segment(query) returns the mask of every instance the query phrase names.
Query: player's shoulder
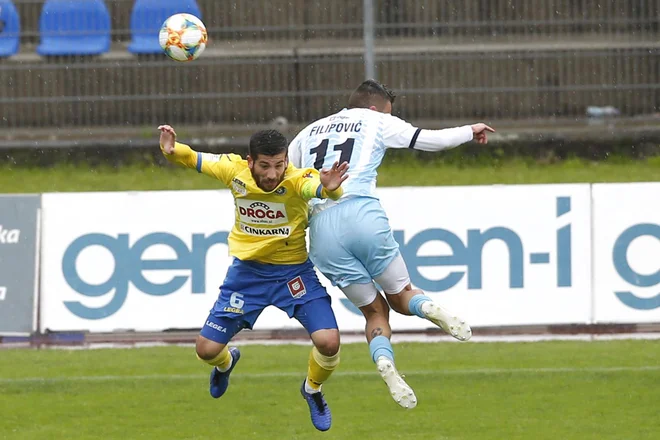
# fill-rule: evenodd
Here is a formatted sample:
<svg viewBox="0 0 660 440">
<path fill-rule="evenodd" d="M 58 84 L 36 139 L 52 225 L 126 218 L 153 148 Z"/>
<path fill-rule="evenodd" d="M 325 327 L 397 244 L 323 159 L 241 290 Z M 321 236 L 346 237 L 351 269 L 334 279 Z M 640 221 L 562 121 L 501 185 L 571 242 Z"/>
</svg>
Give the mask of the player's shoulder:
<svg viewBox="0 0 660 440">
<path fill-rule="evenodd" d="M 366 108 L 346 108 L 332 116 L 339 118 L 348 118 L 371 119 L 381 119 L 390 114 L 384 113 Z"/>
<path fill-rule="evenodd" d="M 339 118 L 345 118 L 346 121 L 357 121 L 363 126 L 370 127 L 370 129 L 382 130 L 398 126 L 402 120 L 397 117 L 390 114 L 377 111 L 365 108 L 354 108 L 352 109 L 346 109 L 336 115 Z"/>
<path fill-rule="evenodd" d="M 405 123 L 407 121 L 405 121 L 399 117 L 391 114 L 392 113 L 386 113 L 374 112 L 379 114 L 381 120 L 387 123 L 397 123 L 397 122 L 401 123 Z"/>
<path fill-rule="evenodd" d="M 235 177 L 240 177 L 243 181 L 252 177 L 246 160 L 238 154 L 228 153 L 216 155 L 218 164 L 223 170 L 225 177 L 231 179 Z"/>
<path fill-rule="evenodd" d="M 242 165 L 247 166 L 247 161 L 241 156 L 237 154 L 233 153 L 228 153 L 220 155 L 221 157 L 223 156 L 225 157 L 227 161 L 234 163 L 237 165 Z"/>
<path fill-rule="evenodd" d="M 349 109 L 345 108 L 337 112 L 329 115 L 322 118 L 318 119 L 307 126 L 306 129 L 308 130 L 317 125 L 323 125 L 328 123 L 339 122 L 352 118 L 356 117 L 361 119 L 365 111 L 370 111 L 367 109 L 361 109 L 357 108 Z"/>
<path fill-rule="evenodd" d="M 346 108 L 328 117 L 332 121 L 338 121 L 352 119 L 357 119 L 361 120 L 370 119 L 379 119 L 385 114 L 366 108 Z"/>
<path fill-rule="evenodd" d="M 250 170 L 246 159 L 241 156 L 237 154 L 231 153 L 221 154 L 221 159 L 226 167 L 230 167 L 236 173 L 240 173 L 246 170 Z"/>
<path fill-rule="evenodd" d="M 313 178 L 319 175 L 319 173 L 316 169 L 312 168 L 300 168 L 296 167 L 292 164 L 290 164 L 286 171 L 285 178 L 286 179 L 296 180 Z"/>
<path fill-rule="evenodd" d="M 305 181 L 310 179 L 319 178 L 319 172 L 313 168 L 298 168 L 289 163 L 289 169 L 288 167 L 284 176 L 284 180 L 288 180 L 292 184 L 296 186 L 300 185 L 304 185 Z"/>
<path fill-rule="evenodd" d="M 207 162 L 221 162 L 229 164 L 240 165 L 246 165 L 247 161 L 237 154 L 231 153 L 224 153 L 220 154 L 201 152 L 202 159 Z"/>
<path fill-rule="evenodd" d="M 382 131 L 389 133 L 398 133 L 405 132 L 413 126 L 410 123 L 402 119 L 397 116 L 386 113 L 381 113 L 380 126 Z"/>
</svg>

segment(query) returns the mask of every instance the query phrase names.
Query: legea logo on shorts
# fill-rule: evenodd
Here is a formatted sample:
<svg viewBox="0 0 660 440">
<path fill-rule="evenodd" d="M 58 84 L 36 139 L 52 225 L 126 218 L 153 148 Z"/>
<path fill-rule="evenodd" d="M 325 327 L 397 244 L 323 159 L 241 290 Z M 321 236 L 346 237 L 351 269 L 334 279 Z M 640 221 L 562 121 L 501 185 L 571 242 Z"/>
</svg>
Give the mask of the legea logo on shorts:
<svg viewBox="0 0 660 440">
<path fill-rule="evenodd" d="M 227 333 L 227 329 L 224 327 L 211 321 L 208 321 L 208 319 L 205 325 L 219 332 L 223 333 Z"/>
<path fill-rule="evenodd" d="M 656 272 L 649 274 L 643 274 L 636 271 L 631 267 L 629 259 L 630 247 L 633 242 L 638 239 L 644 237 L 650 237 L 660 240 L 660 225 L 648 223 L 644 223 L 631 226 L 622 232 L 616 240 L 613 247 L 612 256 L 614 267 L 618 274 L 624 281 L 632 286 L 643 288 L 656 286 L 660 284 L 660 268 Z M 638 296 L 631 291 L 616 291 L 615 294 L 620 301 L 629 307 L 641 310 L 652 310 L 660 307 L 660 292 L 652 297 L 642 297 Z M 655 263 L 660 266 L 660 262 L 656 259 Z"/>
<path fill-rule="evenodd" d="M 180 289 L 189 278 L 191 282 L 191 290 L 193 294 L 204 294 L 206 290 L 205 282 L 206 276 L 206 256 L 209 249 L 216 244 L 227 245 L 228 232 L 217 232 L 208 236 L 201 234 L 192 234 L 192 245 L 190 249 L 179 237 L 168 233 L 160 232 L 146 235 L 130 245 L 129 234 L 120 234 L 116 237 L 98 233 L 83 235 L 72 242 L 64 253 L 62 260 L 62 270 L 64 278 L 72 289 L 86 297 L 101 297 L 107 294 L 111 298 L 105 305 L 98 307 L 90 307 L 82 301 L 65 301 L 64 305 L 75 315 L 85 319 L 103 319 L 116 313 L 123 305 L 126 300 L 130 284 L 140 291 L 148 295 L 159 296 L 169 295 Z M 78 256 L 89 247 L 101 247 L 110 252 L 114 261 L 114 268 L 108 279 L 96 285 L 83 280 L 90 277 L 78 272 Z M 175 259 L 152 260 L 142 259 L 146 250 L 157 245 L 169 247 L 176 255 Z M 170 272 L 188 270 L 190 275 L 173 275 L 165 282 L 152 282 L 146 279 L 143 272 L 163 271 Z"/>
<path fill-rule="evenodd" d="M 288 218 L 286 212 L 285 205 L 282 203 L 273 203 L 258 201 L 254 201 L 242 199 L 237 199 L 236 203 L 239 214 L 240 220 L 245 223 L 274 225 L 288 223 Z"/>
</svg>

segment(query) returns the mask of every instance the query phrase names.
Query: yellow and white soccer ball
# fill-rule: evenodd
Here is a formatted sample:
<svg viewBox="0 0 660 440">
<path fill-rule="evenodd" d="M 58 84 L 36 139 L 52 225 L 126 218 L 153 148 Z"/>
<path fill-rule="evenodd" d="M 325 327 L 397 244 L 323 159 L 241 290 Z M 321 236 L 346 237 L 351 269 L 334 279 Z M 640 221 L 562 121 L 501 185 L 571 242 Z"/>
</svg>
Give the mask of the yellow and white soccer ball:
<svg viewBox="0 0 660 440">
<path fill-rule="evenodd" d="M 183 62 L 191 61 L 197 59 L 205 49 L 208 39 L 207 31 L 205 25 L 200 19 L 193 15 L 184 13 L 178 13 L 168 18 L 163 24 L 159 33 L 159 42 L 164 52 L 173 60 Z"/>
</svg>

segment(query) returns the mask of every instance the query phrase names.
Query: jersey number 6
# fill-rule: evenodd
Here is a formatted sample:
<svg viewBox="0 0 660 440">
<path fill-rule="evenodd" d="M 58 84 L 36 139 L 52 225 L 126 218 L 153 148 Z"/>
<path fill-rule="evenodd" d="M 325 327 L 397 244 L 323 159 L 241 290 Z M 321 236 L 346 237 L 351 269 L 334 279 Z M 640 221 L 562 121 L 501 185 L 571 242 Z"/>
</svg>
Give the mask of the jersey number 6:
<svg viewBox="0 0 660 440">
<path fill-rule="evenodd" d="M 316 159 L 314 163 L 314 168 L 320 171 L 323 166 L 329 144 L 329 140 L 325 139 L 316 147 L 310 150 L 310 154 L 316 154 Z M 354 138 L 349 138 L 344 143 L 334 146 L 334 151 L 341 151 L 339 162 L 341 164 L 345 162 L 350 162 L 351 157 L 355 140 Z"/>
</svg>

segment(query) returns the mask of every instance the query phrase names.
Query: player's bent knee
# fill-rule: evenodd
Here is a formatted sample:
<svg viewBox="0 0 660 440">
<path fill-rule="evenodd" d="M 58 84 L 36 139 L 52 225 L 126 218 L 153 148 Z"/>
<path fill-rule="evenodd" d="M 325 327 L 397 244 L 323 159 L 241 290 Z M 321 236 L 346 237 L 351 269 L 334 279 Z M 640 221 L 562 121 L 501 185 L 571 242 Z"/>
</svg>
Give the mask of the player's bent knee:
<svg viewBox="0 0 660 440">
<path fill-rule="evenodd" d="M 339 331 L 336 329 L 325 329 L 323 330 L 318 330 L 312 334 L 312 340 L 318 351 L 325 356 L 334 356 L 339 352 L 340 342 Z"/>
<path fill-rule="evenodd" d="M 225 345 L 211 340 L 204 337 L 199 334 L 196 341 L 196 353 L 199 358 L 203 360 L 211 360 L 218 356 L 223 349 L 224 349 Z"/>
</svg>

